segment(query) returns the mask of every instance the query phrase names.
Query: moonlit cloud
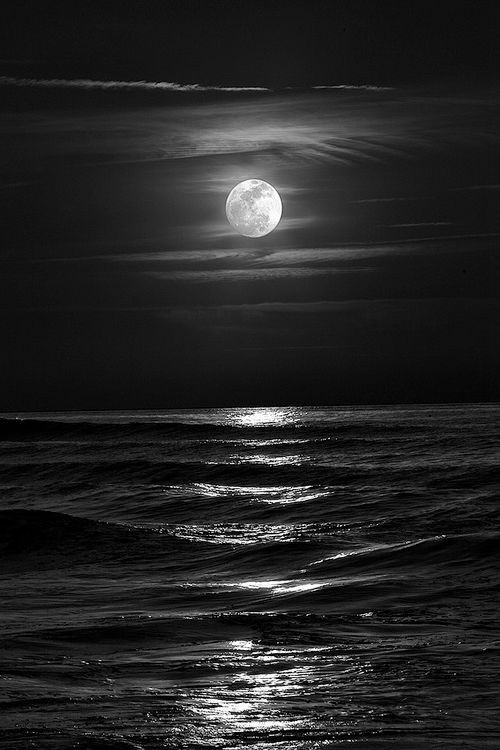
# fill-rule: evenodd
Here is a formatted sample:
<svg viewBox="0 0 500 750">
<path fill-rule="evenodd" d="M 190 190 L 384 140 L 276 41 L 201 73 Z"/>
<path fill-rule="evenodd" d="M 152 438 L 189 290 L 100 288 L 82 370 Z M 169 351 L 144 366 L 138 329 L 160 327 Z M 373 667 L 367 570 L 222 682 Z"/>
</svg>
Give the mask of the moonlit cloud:
<svg viewBox="0 0 500 750">
<path fill-rule="evenodd" d="M 391 228 L 415 228 L 422 227 L 445 226 L 451 226 L 453 222 L 437 221 L 432 222 L 423 222 L 405 223 L 382 225 Z"/>
<path fill-rule="evenodd" d="M 186 271 L 151 271 L 145 272 L 150 276 L 164 280 L 185 282 L 194 284 L 219 282 L 232 283 L 240 281 L 248 282 L 271 281 L 287 279 L 303 279 L 321 276 L 326 277 L 343 272 L 343 269 L 331 268 L 297 267 L 285 267 L 278 267 L 202 270 Z"/>
<path fill-rule="evenodd" d="M 486 111 L 492 100 L 478 95 L 474 101 L 452 98 L 427 98 L 421 95 L 405 96 L 394 90 L 381 88 L 377 97 L 364 88 L 348 89 L 350 96 L 344 96 L 345 87 L 325 97 L 319 90 L 306 93 L 278 93 L 249 101 L 238 97 L 231 98 L 234 88 L 163 82 L 17 79 L 3 76 L 0 83 L 18 86 L 113 90 L 162 90 L 176 92 L 228 91 L 228 98 L 221 101 L 190 101 L 189 106 L 174 104 L 164 107 L 121 110 L 44 113 L 37 118 L 7 118 L 0 121 L 0 135 L 6 137 L 15 131 L 17 137 L 41 138 L 36 150 L 38 159 L 64 155 L 66 159 L 87 160 L 89 164 L 156 162 L 241 154 L 256 154 L 281 162 L 301 160 L 313 164 L 330 163 L 352 167 L 365 163 L 385 163 L 395 159 L 415 159 L 472 141 L 495 142 L 498 138 L 489 126 Z M 358 201 L 407 200 L 390 196 L 359 196 Z M 260 92 L 258 86 L 237 91 Z"/>
<path fill-rule="evenodd" d="M 499 232 L 456 235 L 439 235 L 367 244 L 357 243 L 319 247 L 299 247 L 291 244 L 282 248 L 257 247 L 233 248 L 223 248 L 151 250 L 148 241 L 142 251 L 114 253 L 111 248 L 102 247 L 101 254 L 51 257 L 34 261 L 37 265 L 52 264 L 102 264 L 136 266 L 144 273 L 165 279 L 175 279 L 187 282 L 223 280 L 233 280 L 239 278 L 269 278 L 287 275 L 306 276 L 347 272 L 362 273 L 373 270 L 371 265 L 359 265 L 360 261 L 401 257 L 457 255 L 470 252 L 474 242 L 487 242 L 500 236 Z M 474 252 L 479 253 L 481 246 L 477 246 Z"/>
<path fill-rule="evenodd" d="M 141 80 L 137 81 L 104 80 L 82 79 L 49 79 L 19 78 L 7 76 L 0 76 L 0 85 L 40 88 L 53 88 L 93 90 L 126 90 L 159 91 L 196 93 L 201 92 L 225 92 L 229 93 L 246 92 L 256 93 L 271 91 L 265 87 L 244 87 L 210 86 L 199 84 L 184 84 L 161 81 L 157 82 Z"/>
<path fill-rule="evenodd" d="M 146 91 L 197 92 L 226 92 L 230 93 L 245 92 L 272 92 L 271 88 L 259 86 L 228 86 L 170 82 L 164 81 L 153 81 L 139 80 L 133 81 L 82 79 L 54 79 L 24 78 L 12 76 L 0 76 L 0 85 L 24 87 L 93 89 L 100 90 L 141 90 Z M 393 87 L 370 84 L 338 84 L 334 85 L 317 85 L 310 87 L 313 90 L 384 92 L 393 90 Z M 16 62 L 24 64 L 30 61 L 4 61 L 0 62 L 12 63 Z M 302 90 L 292 87 L 285 87 L 288 91 Z"/>
<path fill-rule="evenodd" d="M 312 87 L 313 89 L 318 90 L 335 90 L 358 91 L 390 91 L 395 89 L 389 86 L 380 86 L 368 84 L 353 85 L 351 84 L 340 84 L 338 85 L 317 85 Z"/>
<path fill-rule="evenodd" d="M 406 197 L 382 197 L 362 199 L 354 201 L 352 202 L 359 204 L 382 203 L 405 202 L 409 202 L 414 201 L 423 200 L 423 198 L 418 196 L 408 196 Z"/>
<path fill-rule="evenodd" d="M 273 238 L 287 232 L 292 232 L 296 230 L 318 225 L 322 221 L 320 217 L 313 215 L 307 216 L 284 216 L 273 231 Z M 217 241 L 226 238 L 232 238 L 235 234 L 234 228 L 226 221 L 219 222 L 198 227 L 199 237 L 208 239 L 212 241 Z"/>
</svg>

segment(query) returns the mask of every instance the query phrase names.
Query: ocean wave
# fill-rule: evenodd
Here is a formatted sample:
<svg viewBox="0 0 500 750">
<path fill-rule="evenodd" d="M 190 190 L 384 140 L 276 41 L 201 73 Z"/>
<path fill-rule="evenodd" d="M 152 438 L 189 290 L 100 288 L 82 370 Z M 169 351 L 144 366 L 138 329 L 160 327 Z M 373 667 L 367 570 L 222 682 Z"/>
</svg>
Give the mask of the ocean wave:
<svg viewBox="0 0 500 750">
<path fill-rule="evenodd" d="M 411 568 L 421 574 L 427 566 L 433 566 L 437 571 L 437 566 L 446 565 L 455 567 L 462 566 L 468 567 L 475 566 L 496 566 L 500 568 L 500 560 L 498 553 L 500 542 L 500 533 L 491 532 L 478 534 L 450 535 L 444 534 L 422 539 L 411 540 L 390 544 L 380 544 L 369 547 L 342 552 L 315 562 L 311 565 L 308 572 L 315 577 L 325 578 L 342 573 L 346 570 L 352 573 L 377 570 L 382 576 L 388 568 L 399 571 Z"/>
<path fill-rule="evenodd" d="M 312 612 L 223 611 L 211 614 L 184 615 L 172 614 L 158 616 L 146 615 L 127 615 L 102 618 L 83 624 L 61 624 L 51 627 L 34 627 L 30 624 L 0 639 L 0 646 L 4 648 L 29 648 L 48 654 L 52 643 L 58 646 L 64 644 L 66 652 L 79 652 L 84 645 L 94 646 L 94 654 L 123 648 L 132 649 L 138 645 L 146 650 L 175 648 L 182 644 L 188 646 L 216 643 L 229 649 L 243 651 L 253 644 L 267 645 L 281 643 L 286 637 L 292 643 L 333 646 L 338 643 L 339 635 L 366 633 L 367 628 L 391 630 L 398 627 L 384 621 L 384 613 L 381 609 L 378 616 L 359 607 L 356 612 L 337 612 L 316 614 Z M 165 663 L 160 663 L 156 668 L 165 669 Z"/>
<path fill-rule="evenodd" d="M 249 439 L 263 437 L 295 440 L 299 435 L 307 435 L 312 442 L 331 439 L 343 435 L 358 435 L 363 439 L 368 439 L 366 423 L 336 421 L 331 419 L 317 420 L 313 422 L 297 420 L 286 424 L 250 424 L 231 422 L 202 421 L 134 420 L 102 420 L 98 421 L 24 417 L 0 417 L 0 440 L 8 441 L 73 439 L 112 438 L 119 437 L 124 439 L 134 437 L 189 436 L 198 437 L 209 436 L 215 440 L 248 437 Z M 407 424 L 382 420 L 372 421 L 368 425 L 371 434 L 408 434 Z M 429 431 L 427 423 L 412 426 L 412 433 L 425 433 Z"/>
<path fill-rule="evenodd" d="M 200 460 L 187 455 L 180 460 L 138 458 L 85 456 L 79 460 L 77 455 L 73 454 L 65 460 L 58 460 L 57 456 L 43 460 L 6 458 L 0 465 L 0 483 L 8 485 L 15 482 L 38 481 L 55 488 L 70 480 L 75 491 L 79 482 L 82 489 L 112 482 L 117 486 L 131 482 L 156 485 L 165 487 L 183 484 L 188 476 L 193 485 L 228 487 L 227 491 L 220 491 L 213 496 L 227 497 L 231 495 L 230 487 L 261 487 L 265 496 L 266 487 L 286 485 L 292 490 L 307 483 L 312 494 L 323 489 L 356 486 L 388 487 L 413 483 L 413 488 L 419 487 L 436 490 L 477 489 L 496 485 L 500 479 L 500 467 L 489 462 L 470 466 L 465 460 L 461 462 L 455 458 L 424 466 L 403 460 L 386 463 L 382 471 L 376 459 L 355 461 L 333 456 L 330 463 L 312 460 L 298 456 L 287 462 L 264 461 L 260 462 L 229 460 Z"/>
<path fill-rule="evenodd" d="M 2 561 L 2 574 L 14 569 L 65 568 L 72 565 L 105 563 L 120 567 L 123 563 L 145 565 L 152 559 L 161 559 L 162 566 L 185 566 L 189 571 L 191 558 L 194 552 L 202 555 L 203 549 L 211 550 L 211 545 L 200 541 L 189 541 L 168 533 L 159 533 L 148 528 L 96 520 L 45 510 L 12 509 L 0 511 L 0 557 Z M 173 559 L 174 552 L 178 560 Z"/>
<path fill-rule="evenodd" d="M 188 581 L 190 576 L 208 590 L 206 575 L 214 576 L 213 582 L 223 582 L 238 587 L 238 581 L 264 581 L 271 575 L 302 580 L 306 591 L 312 581 L 321 586 L 336 586 L 338 580 L 376 572 L 381 581 L 388 575 L 411 575 L 412 571 L 424 576 L 445 566 L 453 568 L 466 567 L 471 570 L 499 568 L 498 552 L 500 534 L 493 532 L 476 534 L 448 535 L 444 534 L 426 538 L 366 545 L 352 533 L 340 533 L 337 524 L 330 529 L 330 533 L 290 535 L 285 539 L 262 535 L 251 544 L 239 544 L 220 534 L 213 527 L 213 539 L 205 530 L 204 537 L 189 536 L 170 525 L 147 527 L 104 522 L 48 511 L 26 510 L 0 510 L 0 556 L 3 561 L 3 572 L 20 567 L 64 568 L 68 566 L 108 562 L 116 566 L 125 565 L 157 572 L 168 571 L 169 581 Z"/>
<path fill-rule="evenodd" d="M 102 563 L 109 560 L 119 567 L 125 563 L 140 568 L 148 566 L 156 571 L 169 569 L 170 578 L 178 576 L 183 582 L 189 574 L 200 576 L 222 574 L 229 580 L 236 576 L 254 576 L 275 568 L 283 571 L 295 569 L 332 549 L 332 542 L 323 538 L 289 537 L 286 542 L 272 537 L 257 539 L 253 545 L 242 545 L 220 537 L 211 539 L 205 530 L 204 537 L 188 536 L 171 525 L 141 526 L 93 520 L 57 512 L 21 509 L 0 511 L 0 556 L 4 573 L 13 566 L 64 568 L 75 564 Z M 342 538 L 335 545 L 336 549 L 343 548 Z M 244 533 L 244 527 L 239 525 L 240 533 Z"/>
</svg>

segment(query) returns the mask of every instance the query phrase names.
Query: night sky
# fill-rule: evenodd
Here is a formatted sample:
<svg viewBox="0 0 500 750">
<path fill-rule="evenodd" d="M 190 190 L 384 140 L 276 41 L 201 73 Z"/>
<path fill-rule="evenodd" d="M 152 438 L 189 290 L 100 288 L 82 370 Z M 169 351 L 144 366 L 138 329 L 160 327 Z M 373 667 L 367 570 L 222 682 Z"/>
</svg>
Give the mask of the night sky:
<svg viewBox="0 0 500 750">
<path fill-rule="evenodd" d="M 498 299 L 500 221 L 498 31 L 496 4 L 485 2 L 440 3 L 298 2 L 129 2 L 113 13 L 105 3 L 60 4 L 12 3 L 3 12 L 0 59 L 0 197 L 1 201 L 0 296 L 3 353 L 0 374 L 0 409 L 14 411 L 235 405 L 445 402 L 499 400 Z M 225 197 L 236 183 L 255 176 L 272 183 L 283 198 L 283 218 L 276 231 L 254 240 L 236 234 L 225 218 Z"/>
</svg>

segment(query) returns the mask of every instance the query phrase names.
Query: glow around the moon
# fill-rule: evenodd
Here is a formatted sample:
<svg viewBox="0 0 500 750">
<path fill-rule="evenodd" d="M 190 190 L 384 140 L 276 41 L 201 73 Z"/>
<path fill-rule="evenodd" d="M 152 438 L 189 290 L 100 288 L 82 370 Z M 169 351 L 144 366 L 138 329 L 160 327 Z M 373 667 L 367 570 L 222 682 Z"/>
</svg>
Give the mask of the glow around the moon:
<svg viewBox="0 0 500 750">
<path fill-rule="evenodd" d="M 265 181 L 257 179 L 250 179 L 237 184 L 228 195 L 226 203 L 226 213 L 229 223 L 241 234 L 248 237 L 261 237 L 270 233 L 278 224 L 281 218 L 282 210 L 282 204 L 280 196 L 274 187 Z"/>
</svg>

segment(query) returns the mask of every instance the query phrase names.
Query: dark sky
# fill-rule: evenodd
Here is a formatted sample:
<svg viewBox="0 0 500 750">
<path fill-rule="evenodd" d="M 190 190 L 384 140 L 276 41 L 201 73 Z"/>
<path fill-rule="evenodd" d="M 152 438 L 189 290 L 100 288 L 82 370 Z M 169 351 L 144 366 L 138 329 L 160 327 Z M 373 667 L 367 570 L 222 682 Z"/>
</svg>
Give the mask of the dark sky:
<svg viewBox="0 0 500 750">
<path fill-rule="evenodd" d="M 376 403 L 495 400 L 500 398 L 498 363 L 498 241 L 500 234 L 498 25 L 493 3 L 266 2 L 164 2 L 109 9 L 110 4 L 68 4 L 11 3 L 3 13 L 0 71 L 0 197 L 1 201 L 0 300 L 4 357 L 0 373 L 0 410 L 139 408 L 217 405 Z M 224 216 L 225 197 L 236 183 L 251 176 L 272 182 L 283 198 L 283 219 L 274 233 L 255 241 L 235 234 Z"/>
</svg>

